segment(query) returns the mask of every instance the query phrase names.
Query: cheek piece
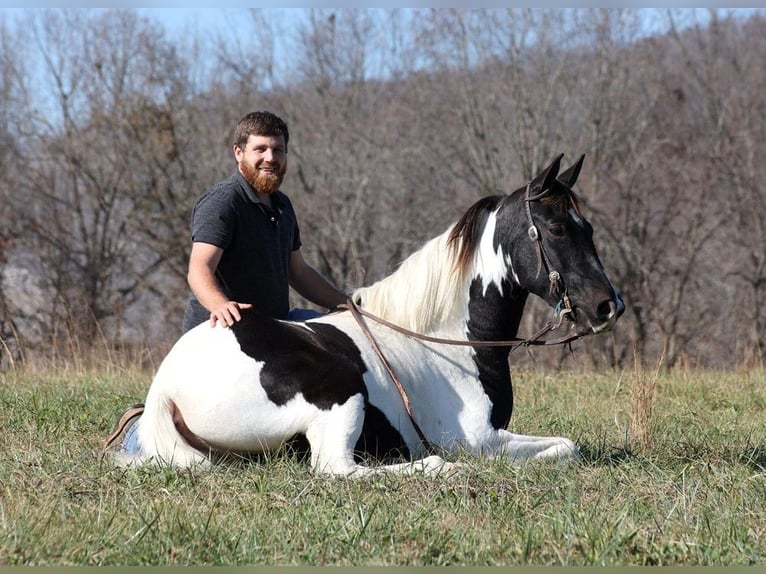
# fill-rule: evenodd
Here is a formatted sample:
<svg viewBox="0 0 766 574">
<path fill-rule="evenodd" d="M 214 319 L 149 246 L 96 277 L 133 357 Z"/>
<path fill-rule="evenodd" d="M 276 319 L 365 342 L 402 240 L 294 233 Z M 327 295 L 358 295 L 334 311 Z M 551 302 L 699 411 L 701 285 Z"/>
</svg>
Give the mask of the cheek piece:
<svg viewBox="0 0 766 574">
<path fill-rule="evenodd" d="M 556 327 L 560 326 L 564 319 L 572 319 L 575 315 L 563 281 L 559 272 L 553 269 L 548 256 L 542 243 L 542 239 L 534 221 L 530 206 L 530 202 L 539 200 L 547 193 L 544 191 L 536 195 L 532 196 L 530 190 L 530 186 L 528 183 L 525 193 L 525 204 L 527 217 L 529 225 L 528 232 L 529 238 L 534 241 L 537 248 L 538 264 L 537 274 L 539 274 L 543 265 L 548 274 L 549 282 L 549 292 L 558 295 L 560 298 L 555 307 L 555 316 L 557 320 Z M 572 317 L 568 317 L 571 313 Z"/>
</svg>

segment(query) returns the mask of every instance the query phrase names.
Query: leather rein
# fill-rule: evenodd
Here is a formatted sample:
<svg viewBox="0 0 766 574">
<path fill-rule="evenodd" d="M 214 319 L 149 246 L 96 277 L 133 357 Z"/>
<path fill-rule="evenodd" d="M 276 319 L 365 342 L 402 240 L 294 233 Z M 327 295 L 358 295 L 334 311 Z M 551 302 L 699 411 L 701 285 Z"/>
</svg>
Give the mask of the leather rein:
<svg viewBox="0 0 766 574">
<path fill-rule="evenodd" d="M 514 338 L 507 340 L 460 340 L 435 337 L 416 332 L 390 322 L 363 309 L 350 296 L 346 302 L 337 306 L 338 310 L 349 310 L 360 327 L 398 390 L 411 423 L 420 440 L 429 452 L 436 451 L 416 422 L 409 398 L 401 382 L 377 343 L 364 319 L 366 317 L 378 323 L 412 338 L 440 344 L 479 347 L 509 347 L 509 353 L 515 348 L 521 346 L 547 346 L 567 344 L 581 337 L 578 333 L 573 333 L 551 340 L 541 340 L 542 336 L 560 327 L 567 315 L 574 312 L 560 274 L 553 269 L 543 246 L 541 237 L 534 222 L 529 203 L 541 199 L 546 193 L 546 191 L 531 197 L 529 183 L 526 188 L 525 199 L 526 212 L 529 225 L 528 234 L 537 246 L 538 258 L 538 274 L 542 264 L 548 273 L 551 293 L 561 293 L 561 299 L 556 307 L 557 322 L 548 321 L 545 326 L 532 336 L 524 339 Z"/>
</svg>

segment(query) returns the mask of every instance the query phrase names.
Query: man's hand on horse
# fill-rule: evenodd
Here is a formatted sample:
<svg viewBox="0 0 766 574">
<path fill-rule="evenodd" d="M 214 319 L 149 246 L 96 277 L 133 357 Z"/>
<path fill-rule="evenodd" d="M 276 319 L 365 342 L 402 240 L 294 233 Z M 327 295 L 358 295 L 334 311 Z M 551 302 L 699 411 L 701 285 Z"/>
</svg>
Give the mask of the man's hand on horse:
<svg viewBox="0 0 766 574">
<path fill-rule="evenodd" d="M 225 327 L 230 327 L 241 319 L 240 309 L 247 309 L 252 307 L 252 304 L 242 303 L 234 301 L 228 301 L 218 306 L 211 311 L 210 320 L 211 326 L 215 326 L 216 322 L 220 322 Z"/>
</svg>

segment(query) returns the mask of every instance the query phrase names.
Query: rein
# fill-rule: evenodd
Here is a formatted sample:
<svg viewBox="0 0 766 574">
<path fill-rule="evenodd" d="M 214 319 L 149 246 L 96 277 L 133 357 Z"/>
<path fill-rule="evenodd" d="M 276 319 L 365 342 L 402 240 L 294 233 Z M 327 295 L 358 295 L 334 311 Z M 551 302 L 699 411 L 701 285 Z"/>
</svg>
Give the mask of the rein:
<svg viewBox="0 0 766 574">
<path fill-rule="evenodd" d="M 416 332 L 388 321 L 365 310 L 350 298 L 346 302 L 335 306 L 339 310 L 349 310 L 363 329 L 368 338 L 372 337 L 362 317 L 367 317 L 378 323 L 412 338 L 435 343 L 457 346 L 488 347 L 508 347 L 512 350 L 520 346 L 548 346 L 565 344 L 578 339 L 581 335 L 574 333 L 566 335 L 556 339 L 541 340 L 542 336 L 559 328 L 562 323 L 566 313 L 560 313 L 557 322 L 548 321 L 545 326 L 532 336 L 524 339 L 516 338 L 501 340 L 461 340 L 435 337 Z"/>
<path fill-rule="evenodd" d="M 549 277 L 551 293 L 561 293 L 561 299 L 556 307 L 557 322 L 548 321 L 544 327 L 530 338 L 523 339 L 515 338 L 508 340 L 488 340 L 474 341 L 449 339 L 430 336 L 410 330 L 390 322 L 363 309 L 351 298 L 336 307 L 340 310 L 349 310 L 362 330 L 397 388 L 411 423 L 422 444 L 431 453 L 436 452 L 433 444 L 429 441 L 416 421 L 409 398 L 401 382 L 380 348 L 365 321 L 365 317 L 412 338 L 440 344 L 479 347 L 509 347 L 509 353 L 515 348 L 521 346 L 546 346 L 566 344 L 578 339 L 581 335 L 574 333 L 552 340 L 541 340 L 542 336 L 560 327 L 566 315 L 574 312 L 560 275 L 552 266 L 543 246 L 541 237 L 536 226 L 531 212 L 530 203 L 544 197 L 545 191 L 534 196 L 530 195 L 530 187 L 528 183 L 525 193 L 525 205 L 527 217 L 529 223 L 528 234 L 537 246 L 539 266 L 544 265 Z"/>
</svg>

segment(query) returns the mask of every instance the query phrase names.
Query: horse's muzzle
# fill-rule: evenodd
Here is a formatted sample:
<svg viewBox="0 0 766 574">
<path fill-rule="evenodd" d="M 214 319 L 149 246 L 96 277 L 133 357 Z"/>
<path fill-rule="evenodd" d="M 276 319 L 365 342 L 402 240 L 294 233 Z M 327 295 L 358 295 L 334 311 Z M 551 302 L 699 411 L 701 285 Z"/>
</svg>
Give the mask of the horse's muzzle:
<svg viewBox="0 0 766 574">
<path fill-rule="evenodd" d="M 594 322 L 589 320 L 590 331 L 595 334 L 612 330 L 620 316 L 624 313 L 625 309 L 624 303 L 619 295 L 615 291 L 612 298 L 603 301 L 596 306 L 596 314 Z"/>
<path fill-rule="evenodd" d="M 623 301 L 618 293 L 613 291 L 612 297 L 597 304 L 593 313 L 586 313 L 581 309 L 575 309 L 575 317 L 584 319 L 585 320 L 575 322 L 580 323 L 576 328 L 579 335 L 596 334 L 612 330 L 620 316 L 625 312 L 625 306 Z"/>
</svg>

